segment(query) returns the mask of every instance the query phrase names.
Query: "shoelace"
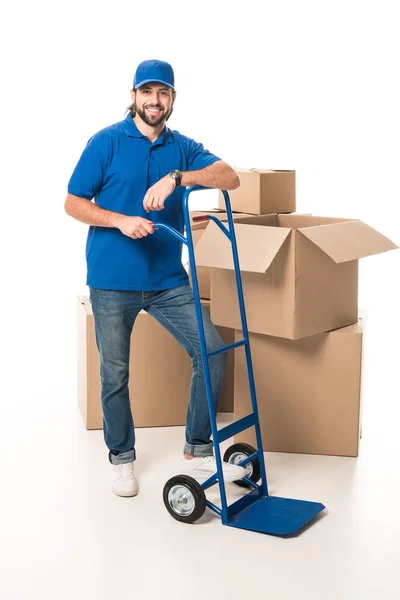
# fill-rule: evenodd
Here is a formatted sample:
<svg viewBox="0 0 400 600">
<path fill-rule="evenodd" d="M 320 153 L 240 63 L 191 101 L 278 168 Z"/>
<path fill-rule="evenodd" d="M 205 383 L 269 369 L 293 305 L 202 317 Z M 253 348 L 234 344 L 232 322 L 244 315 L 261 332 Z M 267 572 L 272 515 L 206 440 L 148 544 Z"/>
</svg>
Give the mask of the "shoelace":
<svg viewBox="0 0 400 600">
<path fill-rule="evenodd" d="M 118 474 L 121 479 L 129 479 L 133 478 L 133 467 L 132 463 L 128 463 L 124 464 L 121 464 L 117 465 L 118 469 Z"/>
</svg>

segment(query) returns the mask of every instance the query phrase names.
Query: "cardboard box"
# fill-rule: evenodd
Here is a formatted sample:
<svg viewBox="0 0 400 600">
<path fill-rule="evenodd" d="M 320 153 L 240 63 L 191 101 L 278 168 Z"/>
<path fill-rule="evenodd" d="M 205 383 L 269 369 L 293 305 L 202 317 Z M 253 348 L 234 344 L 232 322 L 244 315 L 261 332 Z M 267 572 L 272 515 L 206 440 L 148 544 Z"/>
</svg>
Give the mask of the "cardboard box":
<svg viewBox="0 0 400 600">
<path fill-rule="evenodd" d="M 344 456 L 357 456 L 361 434 L 361 396 L 363 333 L 363 320 L 359 319 L 358 324 L 294 341 L 255 334 L 250 334 L 250 343 L 264 451 L 321 454 Z M 252 413 L 244 349 L 236 350 L 235 365 L 235 420 Z M 235 436 L 235 442 L 246 442 L 256 447 L 255 428 L 251 428 Z M 241 333 L 236 331 L 236 340 L 240 339 Z"/>
<path fill-rule="evenodd" d="M 208 214 L 214 215 L 222 221 L 227 221 L 227 213 L 224 211 L 210 210 L 208 211 L 194 211 L 190 212 L 192 234 L 194 247 L 195 249 L 205 229 L 210 221 L 192 222 L 192 217 Z M 197 274 L 200 293 L 200 297 L 206 299 L 210 299 L 210 269 L 206 267 L 197 266 Z M 242 213 L 233 213 L 233 219 L 249 216 L 248 214 Z M 189 265 L 188 267 L 189 281 L 192 286 L 192 280 Z M 196 249 L 195 251 L 195 259 L 196 257 Z"/>
<path fill-rule="evenodd" d="M 358 291 L 358 259 L 363 257 L 397 248 L 390 240 L 359 220 L 319 217 L 299 214 L 285 215 L 276 214 L 238 219 L 235 224 L 236 235 L 249 331 L 286 338 L 293 340 L 350 325 L 357 321 Z M 240 329 L 241 325 L 230 243 L 211 221 L 196 248 L 198 265 L 211 268 L 211 317 L 216 325 Z"/>
<path fill-rule="evenodd" d="M 235 170 L 239 176 L 241 184 L 237 189 L 229 192 L 231 207 L 233 211 L 255 214 L 284 213 L 296 212 L 296 173 L 292 170 L 236 169 Z M 221 191 L 218 192 L 218 207 L 225 211 L 225 203 L 223 195 Z"/>
<path fill-rule="evenodd" d="M 136 319 L 131 338 L 130 374 L 129 387 L 132 411 L 136 427 L 174 426 L 185 425 L 192 371 L 190 358 L 169 332 L 162 327 L 156 320 L 142 310 Z M 103 429 L 100 393 L 100 363 L 95 338 L 94 318 L 88 296 L 78 296 L 78 402 L 86 429 Z M 219 403 L 219 410 L 233 412 L 233 391 L 234 365 L 230 362 Z M 220 332 L 227 344 L 233 342 L 234 332 L 221 328 Z M 163 361 L 158 361 L 156 371 L 154 367 L 154 356 L 163 356 Z"/>
</svg>

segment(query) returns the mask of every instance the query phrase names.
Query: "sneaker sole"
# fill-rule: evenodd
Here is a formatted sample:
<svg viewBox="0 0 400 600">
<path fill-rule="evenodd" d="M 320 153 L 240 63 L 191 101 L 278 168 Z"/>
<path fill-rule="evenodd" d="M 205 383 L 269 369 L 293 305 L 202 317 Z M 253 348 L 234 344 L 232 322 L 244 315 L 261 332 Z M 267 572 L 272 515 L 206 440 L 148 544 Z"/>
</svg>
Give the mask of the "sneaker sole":
<svg viewBox="0 0 400 600">
<path fill-rule="evenodd" d="M 138 493 L 138 488 L 136 488 L 132 491 L 118 491 L 113 487 L 112 486 L 112 490 L 114 494 L 120 497 L 133 497 L 137 495 Z"/>
</svg>

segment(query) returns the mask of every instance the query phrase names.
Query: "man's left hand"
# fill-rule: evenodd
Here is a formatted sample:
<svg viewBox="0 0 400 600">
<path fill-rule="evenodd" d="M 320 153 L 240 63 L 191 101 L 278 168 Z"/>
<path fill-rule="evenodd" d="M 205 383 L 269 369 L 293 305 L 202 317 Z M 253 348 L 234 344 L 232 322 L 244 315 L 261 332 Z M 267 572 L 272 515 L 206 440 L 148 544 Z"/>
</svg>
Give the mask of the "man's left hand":
<svg viewBox="0 0 400 600">
<path fill-rule="evenodd" d="M 143 206 L 147 213 L 151 211 L 159 211 L 164 209 L 164 203 L 167 197 L 174 191 L 175 187 L 175 181 L 168 174 L 148 189 L 143 201 Z"/>
</svg>

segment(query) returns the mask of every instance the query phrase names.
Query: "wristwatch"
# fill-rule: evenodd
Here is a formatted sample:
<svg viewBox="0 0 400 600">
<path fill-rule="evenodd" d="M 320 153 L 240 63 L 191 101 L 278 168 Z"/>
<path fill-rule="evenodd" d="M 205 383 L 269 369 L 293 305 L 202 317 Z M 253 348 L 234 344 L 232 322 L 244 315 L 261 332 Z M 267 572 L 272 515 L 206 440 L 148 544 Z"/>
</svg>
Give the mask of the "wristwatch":
<svg viewBox="0 0 400 600">
<path fill-rule="evenodd" d="M 179 187 L 181 185 L 182 173 L 182 172 L 178 170 L 174 170 L 169 173 L 169 176 L 173 178 L 175 182 L 175 188 Z"/>
</svg>

